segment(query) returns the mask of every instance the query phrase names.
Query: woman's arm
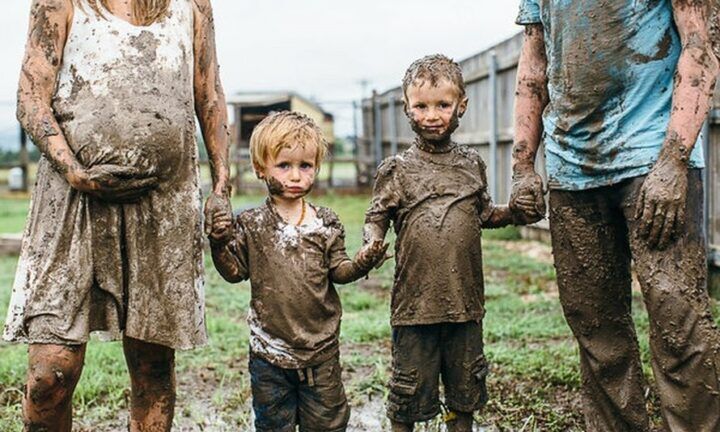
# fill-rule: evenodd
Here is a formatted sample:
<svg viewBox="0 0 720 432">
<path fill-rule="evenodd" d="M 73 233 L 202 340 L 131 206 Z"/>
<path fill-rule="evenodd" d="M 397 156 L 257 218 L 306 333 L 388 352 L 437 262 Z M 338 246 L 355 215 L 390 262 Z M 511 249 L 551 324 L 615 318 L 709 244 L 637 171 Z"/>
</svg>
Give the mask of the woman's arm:
<svg viewBox="0 0 720 432">
<path fill-rule="evenodd" d="M 62 62 L 64 48 L 71 21 L 72 7 L 71 0 L 34 0 L 32 4 L 28 36 L 17 95 L 17 118 L 41 152 L 62 175 L 72 184 L 77 172 L 83 169 L 68 145 L 55 117 L 51 105 L 52 98 L 54 94 L 58 75 Z"/>
<path fill-rule="evenodd" d="M 194 82 L 195 108 L 209 157 L 213 184 L 213 192 L 218 195 L 227 195 L 229 183 L 228 152 L 228 139 L 229 133 L 226 101 L 220 80 L 215 41 L 214 19 L 210 0 L 194 0 Z"/>
</svg>

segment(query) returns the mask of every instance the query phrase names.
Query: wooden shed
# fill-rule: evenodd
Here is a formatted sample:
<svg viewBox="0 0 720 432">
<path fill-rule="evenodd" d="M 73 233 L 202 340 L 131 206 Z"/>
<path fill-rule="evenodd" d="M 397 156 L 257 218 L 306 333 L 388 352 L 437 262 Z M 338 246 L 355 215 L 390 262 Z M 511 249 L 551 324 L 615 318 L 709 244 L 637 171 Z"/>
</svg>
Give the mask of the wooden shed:
<svg viewBox="0 0 720 432">
<path fill-rule="evenodd" d="M 321 128 L 325 138 L 331 145 L 334 141 L 334 117 L 322 109 L 319 104 L 292 91 L 277 91 L 275 92 L 239 92 L 228 97 L 227 102 L 233 115 L 233 122 L 231 126 L 231 139 L 232 157 L 235 168 L 235 186 L 240 187 L 241 174 L 250 169 L 249 144 L 250 137 L 255 127 L 272 112 L 287 110 L 301 112 L 315 121 Z"/>
</svg>

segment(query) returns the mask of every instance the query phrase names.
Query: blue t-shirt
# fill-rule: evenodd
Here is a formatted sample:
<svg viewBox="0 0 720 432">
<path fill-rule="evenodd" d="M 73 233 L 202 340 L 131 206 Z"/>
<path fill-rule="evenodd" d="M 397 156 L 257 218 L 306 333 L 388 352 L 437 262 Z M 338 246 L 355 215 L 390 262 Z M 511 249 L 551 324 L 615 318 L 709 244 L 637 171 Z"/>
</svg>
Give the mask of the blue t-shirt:
<svg viewBox="0 0 720 432">
<path fill-rule="evenodd" d="M 522 0 L 517 24 L 542 24 L 548 61 L 548 86 L 550 102 L 544 113 L 544 139 L 549 186 L 554 189 L 579 190 L 614 184 L 624 179 L 647 174 L 656 160 L 665 139 L 671 108 L 674 75 L 681 49 L 679 37 L 673 18 L 671 0 Z M 702 145 L 696 144 L 690 160 L 691 167 L 703 168 Z"/>
</svg>

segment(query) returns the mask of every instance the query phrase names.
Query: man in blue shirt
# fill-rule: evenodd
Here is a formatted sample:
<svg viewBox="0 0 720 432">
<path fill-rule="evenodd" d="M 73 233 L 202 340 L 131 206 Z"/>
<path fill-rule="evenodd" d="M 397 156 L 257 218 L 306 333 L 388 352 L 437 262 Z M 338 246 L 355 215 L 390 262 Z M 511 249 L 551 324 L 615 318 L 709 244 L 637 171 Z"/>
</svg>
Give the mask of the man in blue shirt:
<svg viewBox="0 0 720 432">
<path fill-rule="evenodd" d="M 710 0 L 522 0 L 517 22 L 525 27 L 525 38 L 518 70 L 511 206 L 534 218 L 545 213 L 542 179 L 534 171 L 536 150 L 544 142 L 550 197 L 550 220 L 560 296 L 566 318 L 579 344 L 587 431 L 648 431 L 649 423 L 645 408 L 644 381 L 631 313 L 631 282 L 630 263 L 633 259 L 649 314 L 652 363 L 666 428 L 672 431 L 720 431 L 720 337 L 711 316 L 706 286 L 707 271 L 703 228 L 701 168 L 705 167 L 698 134 L 707 115 L 719 67 L 710 38 Z"/>
</svg>

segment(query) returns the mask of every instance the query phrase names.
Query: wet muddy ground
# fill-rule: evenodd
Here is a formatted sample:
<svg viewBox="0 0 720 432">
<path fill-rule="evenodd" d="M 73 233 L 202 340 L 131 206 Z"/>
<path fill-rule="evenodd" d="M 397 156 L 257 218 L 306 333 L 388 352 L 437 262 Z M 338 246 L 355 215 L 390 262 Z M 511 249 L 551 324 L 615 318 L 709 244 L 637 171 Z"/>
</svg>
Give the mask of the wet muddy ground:
<svg viewBox="0 0 720 432">
<path fill-rule="evenodd" d="M 490 401 L 485 412 L 476 418 L 483 431 L 582 431 L 577 351 L 560 309 L 549 247 L 541 243 L 491 240 L 485 233 L 484 258 L 486 277 L 487 315 L 484 322 L 486 351 L 492 366 L 488 381 Z M 250 393 L 247 372 L 247 327 L 245 320 L 249 298 L 249 286 L 244 284 L 234 286 L 224 283 L 216 273 L 209 271 L 207 291 L 208 322 L 212 345 L 205 349 L 178 355 L 178 404 L 175 421 L 177 431 L 251 431 Z M 391 261 L 369 279 L 340 288 L 344 311 L 341 340 L 346 388 L 353 410 L 349 431 L 388 431 L 384 413 L 385 386 L 390 366 L 389 290 L 393 270 Z M 87 365 L 75 396 L 76 431 L 106 432 L 126 430 L 129 391 L 127 371 L 119 344 L 91 343 L 88 348 Z M 0 431 L 20 431 L 19 404 L 26 360 L 24 347 L 0 344 Z M 316 202 L 337 209 L 348 233 L 348 249 L 353 253 L 359 247 L 362 211 L 367 201 L 361 198 L 329 197 Z M 645 374 L 649 375 L 646 316 L 639 293 L 633 296 L 636 323 L 639 331 Z M 0 310 L 4 311 L 17 258 L 0 258 Z M 648 405 L 657 423 L 657 403 L 652 387 L 648 392 Z M 436 421 L 416 429 L 427 432 L 445 431 Z"/>
</svg>

